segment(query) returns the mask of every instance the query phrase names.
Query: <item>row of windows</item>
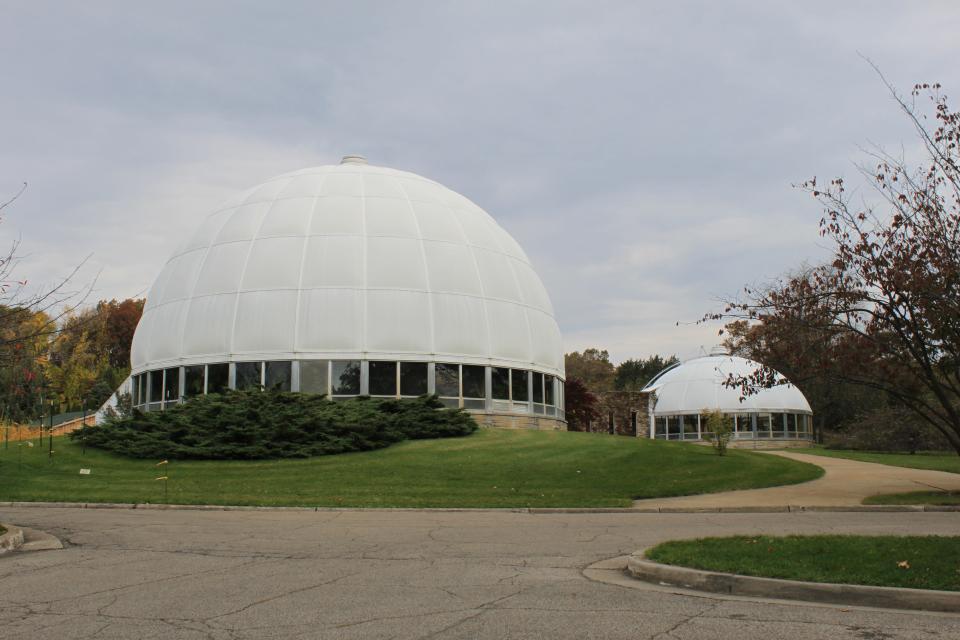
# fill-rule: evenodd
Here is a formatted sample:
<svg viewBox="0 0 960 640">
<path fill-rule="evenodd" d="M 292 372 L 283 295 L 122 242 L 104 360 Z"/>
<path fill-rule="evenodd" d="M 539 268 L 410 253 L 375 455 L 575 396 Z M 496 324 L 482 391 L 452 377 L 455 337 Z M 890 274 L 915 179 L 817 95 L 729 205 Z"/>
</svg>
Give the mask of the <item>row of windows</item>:
<svg viewBox="0 0 960 640">
<path fill-rule="evenodd" d="M 750 414 L 728 414 L 728 417 L 734 420 L 734 438 L 742 439 L 779 438 L 812 438 L 812 421 L 810 415 L 793 413 L 752 413 Z M 659 439 L 682 440 L 693 440 L 702 439 L 707 429 L 707 415 L 674 415 L 672 416 L 657 416 L 654 420 L 654 437 Z"/>
<path fill-rule="evenodd" d="M 378 397 L 414 397 L 434 392 L 448 406 L 479 410 L 487 409 L 488 397 L 492 409 L 563 416 L 563 382 L 552 376 L 527 370 L 446 363 L 343 360 L 306 360 L 302 361 L 260 361 L 184 366 L 150 371 L 132 377 L 132 392 L 134 406 L 156 409 L 196 395 L 220 392 L 231 388 L 240 390 L 262 388 L 323 394 L 335 399 L 365 394 Z M 488 396 L 488 370 L 490 383 Z"/>
</svg>

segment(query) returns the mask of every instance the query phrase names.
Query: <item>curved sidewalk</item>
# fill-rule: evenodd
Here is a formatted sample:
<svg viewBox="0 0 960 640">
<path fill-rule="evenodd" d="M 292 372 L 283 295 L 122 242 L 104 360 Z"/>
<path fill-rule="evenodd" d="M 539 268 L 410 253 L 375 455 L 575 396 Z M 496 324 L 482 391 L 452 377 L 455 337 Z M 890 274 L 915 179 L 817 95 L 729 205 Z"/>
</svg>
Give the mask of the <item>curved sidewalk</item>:
<svg viewBox="0 0 960 640">
<path fill-rule="evenodd" d="M 938 471 L 914 469 L 845 459 L 783 451 L 766 453 L 816 465 L 824 469 L 825 473 L 821 478 L 800 484 L 775 487 L 669 498 L 642 499 L 634 502 L 634 508 L 668 508 L 689 509 L 801 507 L 846 507 L 859 506 L 865 498 L 873 495 L 935 490 L 960 491 L 960 474 Z"/>
</svg>

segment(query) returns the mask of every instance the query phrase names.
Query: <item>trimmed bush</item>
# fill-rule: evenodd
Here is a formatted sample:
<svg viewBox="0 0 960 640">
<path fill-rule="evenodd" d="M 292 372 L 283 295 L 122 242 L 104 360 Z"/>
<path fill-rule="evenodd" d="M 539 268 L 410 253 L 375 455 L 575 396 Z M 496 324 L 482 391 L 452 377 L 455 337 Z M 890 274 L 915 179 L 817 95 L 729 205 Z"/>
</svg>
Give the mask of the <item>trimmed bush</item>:
<svg viewBox="0 0 960 640">
<path fill-rule="evenodd" d="M 461 409 L 445 409 L 436 397 L 397 400 L 362 397 L 345 401 L 332 402 L 320 395 L 273 391 L 229 391 L 223 394 L 207 394 L 167 410 L 145 413 L 135 410 L 127 417 L 115 418 L 100 426 L 82 428 L 69 435 L 75 441 L 84 440 L 89 446 L 136 458 L 211 459 L 260 459 L 307 457 L 377 449 L 404 440 L 463 436 L 474 432 L 477 426 L 472 417 Z"/>
</svg>

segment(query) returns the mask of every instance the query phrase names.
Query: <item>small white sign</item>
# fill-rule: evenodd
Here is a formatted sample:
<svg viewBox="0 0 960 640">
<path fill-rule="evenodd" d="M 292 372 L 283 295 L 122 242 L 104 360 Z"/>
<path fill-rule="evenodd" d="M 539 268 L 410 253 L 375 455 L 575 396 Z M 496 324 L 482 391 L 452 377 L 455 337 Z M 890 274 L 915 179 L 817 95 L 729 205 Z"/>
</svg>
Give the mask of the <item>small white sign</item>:
<svg viewBox="0 0 960 640">
<path fill-rule="evenodd" d="M 81 468 L 79 472 L 80 475 L 90 475 L 92 471 L 88 468 Z"/>
</svg>

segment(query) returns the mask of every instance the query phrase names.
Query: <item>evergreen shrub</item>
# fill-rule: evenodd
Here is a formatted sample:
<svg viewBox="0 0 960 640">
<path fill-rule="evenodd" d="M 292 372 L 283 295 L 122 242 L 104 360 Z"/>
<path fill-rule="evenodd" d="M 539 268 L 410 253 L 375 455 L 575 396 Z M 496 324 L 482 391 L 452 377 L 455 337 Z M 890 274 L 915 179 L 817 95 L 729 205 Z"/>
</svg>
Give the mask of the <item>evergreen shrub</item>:
<svg viewBox="0 0 960 640">
<path fill-rule="evenodd" d="M 472 417 L 461 409 L 446 409 L 435 396 L 398 400 L 363 397 L 333 402 L 320 395 L 273 391 L 251 390 L 199 396 L 173 408 L 145 413 L 135 409 L 126 417 L 116 417 L 99 426 L 85 427 L 69 435 L 76 441 L 85 440 L 87 445 L 134 458 L 217 459 L 261 459 L 317 456 L 376 449 L 404 440 L 464 436 L 473 433 L 478 428 Z"/>
</svg>

